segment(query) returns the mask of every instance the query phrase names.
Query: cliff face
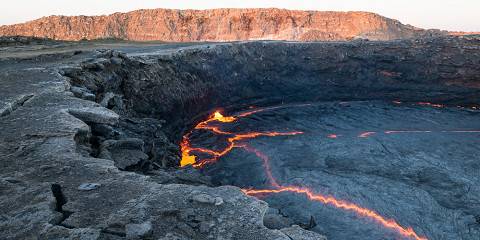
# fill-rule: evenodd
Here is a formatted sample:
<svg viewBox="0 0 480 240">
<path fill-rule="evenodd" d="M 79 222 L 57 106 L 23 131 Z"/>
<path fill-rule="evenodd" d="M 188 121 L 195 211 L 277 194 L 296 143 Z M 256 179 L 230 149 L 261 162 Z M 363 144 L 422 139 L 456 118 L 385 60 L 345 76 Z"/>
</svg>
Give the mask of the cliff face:
<svg viewBox="0 0 480 240">
<path fill-rule="evenodd" d="M 11 36 L 15 35 L 43 37 L 59 40 L 71 40 L 113 38 L 140 41 L 156 40 L 178 42 L 211 41 L 260 40 L 292 40 L 297 41 L 350 40 L 356 38 L 363 38 L 373 40 L 389 40 L 416 37 L 432 33 L 432 32 L 402 24 L 395 20 L 383 17 L 377 14 L 365 12 L 335 12 L 299 11 L 280 9 L 235 9 L 189 10 L 153 9 L 151 10 L 141 10 L 125 13 L 117 13 L 106 16 L 75 16 L 71 17 L 59 16 L 51 16 L 21 24 L 0 27 L 0 36 Z"/>
<path fill-rule="evenodd" d="M 449 35 L 455 36 L 459 36 L 474 35 L 480 35 L 480 32 L 471 32 L 455 31 L 451 31 L 453 32 L 449 32 Z"/>
</svg>

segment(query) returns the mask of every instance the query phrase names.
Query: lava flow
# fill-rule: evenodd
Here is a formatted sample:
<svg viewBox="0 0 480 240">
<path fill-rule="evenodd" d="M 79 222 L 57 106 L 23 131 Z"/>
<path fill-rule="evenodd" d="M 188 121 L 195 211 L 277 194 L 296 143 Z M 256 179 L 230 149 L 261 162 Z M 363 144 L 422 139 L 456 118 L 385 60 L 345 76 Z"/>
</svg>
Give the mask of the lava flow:
<svg viewBox="0 0 480 240">
<path fill-rule="evenodd" d="M 375 220 L 383 226 L 390 229 L 394 230 L 402 235 L 406 237 L 410 237 L 416 240 L 426 240 L 428 239 L 418 235 L 411 227 L 405 228 L 392 219 L 386 219 L 374 211 L 343 200 L 338 200 L 331 196 L 326 196 L 314 193 L 313 191 L 307 188 L 303 188 L 294 186 L 281 186 L 273 176 L 269 162 L 269 158 L 261 152 L 254 148 L 244 144 L 243 148 L 250 152 L 252 152 L 263 161 L 263 165 L 268 179 L 274 189 L 264 189 L 260 190 L 256 189 L 241 189 L 244 193 L 250 196 L 260 196 L 270 194 L 285 192 L 289 192 L 306 195 L 309 200 L 315 201 L 341 209 L 354 212 L 359 215 Z"/>
<path fill-rule="evenodd" d="M 267 110 L 278 108 L 278 107 L 252 110 L 238 115 L 236 117 L 230 116 L 225 117 L 218 111 L 211 115 L 208 119 L 197 124 L 194 130 L 204 129 L 220 135 L 231 135 L 227 140 L 227 147 L 220 151 L 203 148 L 196 148 L 191 146 L 190 139 L 193 130 L 185 135 L 181 143 L 182 158 L 181 162 L 181 166 L 191 165 L 196 168 L 201 168 L 208 164 L 213 163 L 236 147 L 241 148 L 253 153 L 262 160 L 266 175 L 273 189 L 241 189 L 246 194 L 252 196 L 258 196 L 284 192 L 288 192 L 306 195 L 309 200 L 315 201 L 341 209 L 354 212 L 359 215 L 373 220 L 379 223 L 386 228 L 396 231 L 400 235 L 418 240 L 427 240 L 427 238 L 419 236 L 411 227 L 405 228 L 392 219 L 387 219 L 374 211 L 343 200 L 339 200 L 331 196 L 325 196 L 314 192 L 307 188 L 292 186 L 284 186 L 280 185 L 273 175 L 269 162 L 269 157 L 258 150 L 244 143 L 238 143 L 239 141 L 251 139 L 262 136 L 284 136 L 301 134 L 303 133 L 298 131 L 292 132 L 251 132 L 238 134 L 224 131 L 218 127 L 209 125 L 212 122 L 228 123 L 235 122 L 238 118 L 248 116 L 255 113 Z M 197 152 L 207 154 L 212 158 L 203 159 L 199 159 L 191 152 Z M 367 137 L 375 132 L 362 133 L 362 137 Z M 337 138 L 337 135 L 331 133 L 330 138 Z"/>
<path fill-rule="evenodd" d="M 199 148 L 191 147 L 190 139 L 191 132 L 185 135 L 180 145 L 181 145 L 182 157 L 180 165 L 183 166 L 191 165 L 196 168 L 199 168 L 207 164 L 210 164 L 215 162 L 221 157 L 230 152 L 233 148 L 237 147 L 236 142 L 243 140 L 251 139 L 263 136 L 267 136 L 271 137 L 278 136 L 285 136 L 302 134 L 303 132 L 298 131 L 288 132 L 250 132 L 238 134 L 223 131 L 218 127 L 210 126 L 209 123 L 216 121 L 224 123 L 228 123 L 236 121 L 236 117 L 230 116 L 224 117 L 218 110 L 206 120 L 199 123 L 194 129 L 200 129 L 209 130 L 216 134 L 225 135 L 231 135 L 231 137 L 227 138 L 227 145 L 222 151 L 217 151 L 204 148 Z M 197 160 L 197 157 L 190 152 L 200 152 L 213 156 L 210 158 Z M 250 115 L 261 110 L 252 110 L 252 111 L 241 114 L 238 117 L 242 117 Z"/>
<path fill-rule="evenodd" d="M 388 131 L 378 132 L 371 131 L 365 132 L 363 132 L 358 135 L 359 138 L 367 138 L 375 134 L 381 133 L 388 134 L 417 133 L 480 133 L 480 130 L 441 130 L 437 131 L 431 130 L 386 130 Z"/>
<path fill-rule="evenodd" d="M 349 202 L 341 200 L 338 200 L 333 197 L 314 193 L 308 188 L 303 188 L 292 186 L 281 186 L 276 189 L 257 190 L 253 189 L 243 189 L 242 191 L 246 194 L 252 196 L 267 194 L 286 192 L 291 192 L 306 195 L 309 200 L 320 202 L 337 208 L 346 210 L 354 212 L 359 215 L 372 219 L 376 221 L 386 228 L 394 230 L 403 236 L 412 238 L 416 240 L 427 240 L 427 238 L 419 236 L 411 227 L 406 228 L 402 226 L 392 219 L 387 219 L 383 217 L 374 211 L 366 208 L 361 207 Z"/>
<path fill-rule="evenodd" d="M 437 103 L 425 102 L 417 102 L 415 103 L 410 103 L 413 105 L 425 106 L 429 107 L 438 108 L 444 108 L 449 107 L 446 105 Z M 480 106 L 478 105 L 463 106 L 457 105 L 456 108 L 463 109 L 480 110 Z M 397 100 L 393 100 L 395 101 L 391 101 L 395 104 L 403 104 L 404 102 Z"/>
</svg>

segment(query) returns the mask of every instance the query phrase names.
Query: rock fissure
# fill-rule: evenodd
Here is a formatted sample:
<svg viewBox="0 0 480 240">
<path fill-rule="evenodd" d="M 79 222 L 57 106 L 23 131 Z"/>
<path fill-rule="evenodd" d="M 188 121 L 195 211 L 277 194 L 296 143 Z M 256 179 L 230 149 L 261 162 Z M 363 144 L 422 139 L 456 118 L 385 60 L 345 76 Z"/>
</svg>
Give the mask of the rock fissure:
<svg viewBox="0 0 480 240">
<path fill-rule="evenodd" d="M 66 225 L 62 223 L 74 212 L 67 211 L 63 209 L 63 206 L 68 202 L 62 190 L 62 188 L 60 184 L 51 184 L 51 191 L 55 199 L 55 208 L 54 210 L 62 214 L 61 219 L 57 219 L 59 221 L 54 224 L 60 225 L 67 228 L 74 228 Z"/>
<path fill-rule="evenodd" d="M 10 114 L 16 110 L 17 110 L 17 108 L 21 107 L 28 101 L 35 96 L 33 95 L 23 95 L 9 103 L 6 103 L 5 106 L 0 109 L 0 117 L 3 117 Z"/>
</svg>

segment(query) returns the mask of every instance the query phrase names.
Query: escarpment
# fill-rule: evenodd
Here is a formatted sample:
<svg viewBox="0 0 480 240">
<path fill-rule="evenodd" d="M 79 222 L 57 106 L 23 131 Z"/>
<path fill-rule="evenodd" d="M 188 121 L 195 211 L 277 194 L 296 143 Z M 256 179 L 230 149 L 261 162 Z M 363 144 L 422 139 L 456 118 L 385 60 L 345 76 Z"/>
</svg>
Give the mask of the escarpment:
<svg viewBox="0 0 480 240">
<path fill-rule="evenodd" d="M 150 9 L 100 16 L 49 16 L 25 23 L 0 27 L 0 36 L 12 36 L 16 35 L 42 37 L 60 40 L 104 39 L 111 38 L 138 41 L 152 41 L 183 42 L 210 41 L 274 40 L 309 41 L 327 41 L 350 40 L 358 38 L 373 40 L 384 40 L 401 39 L 445 34 L 441 31 L 420 29 L 373 13 L 365 12 L 302 11 L 281 9 L 228 9 L 194 10 Z"/>
</svg>

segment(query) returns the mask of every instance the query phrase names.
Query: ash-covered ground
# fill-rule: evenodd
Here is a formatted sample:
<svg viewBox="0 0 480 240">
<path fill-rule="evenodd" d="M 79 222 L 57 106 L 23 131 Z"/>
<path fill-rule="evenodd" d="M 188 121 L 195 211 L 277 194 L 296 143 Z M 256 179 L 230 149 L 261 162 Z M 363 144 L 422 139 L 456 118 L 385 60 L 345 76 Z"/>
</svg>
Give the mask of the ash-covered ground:
<svg viewBox="0 0 480 240">
<path fill-rule="evenodd" d="M 216 162 L 204 167 L 205 173 L 213 177 L 214 182 L 221 185 L 234 185 L 246 189 L 273 189 L 271 177 L 280 185 L 306 187 L 319 194 L 350 202 L 375 211 L 384 217 L 393 219 L 406 228 L 411 226 L 418 235 L 430 239 L 477 239 L 480 233 L 477 220 L 480 188 L 475 184 L 479 181 L 480 157 L 480 111 L 469 108 L 438 106 L 424 103 L 361 101 L 357 102 L 336 102 L 278 106 L 241 118 L 234 122 L 217 124 L 222 131 L 237 133 L 300 131 L 304 134 L 290 136 L 260 137 L 236 142 L 237 146 L 248 145 L 247 150 L 241 147 L 235 148 Z M 288 226 L 292 221 L 308 225 L 313 217 L 315 225 L 310 226 L 312 230 L 323 234 L 330 239 L 410 239 L 366 216 L 362 216 L 351 210 L 347 210 L 309 199 L 303 194 L 285 192 L 266 194 L 261 197 L 284 216 L 290 219 L 266 215 L 266 225 L 277 228 Z M 191 136 L 192 146 L 213 149 L 224 149 L 226 144 L 225 137 L 205 130 L 197 130 Z"/>
</svg>

